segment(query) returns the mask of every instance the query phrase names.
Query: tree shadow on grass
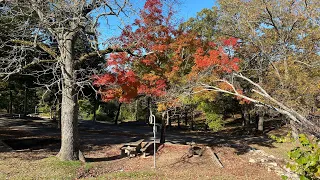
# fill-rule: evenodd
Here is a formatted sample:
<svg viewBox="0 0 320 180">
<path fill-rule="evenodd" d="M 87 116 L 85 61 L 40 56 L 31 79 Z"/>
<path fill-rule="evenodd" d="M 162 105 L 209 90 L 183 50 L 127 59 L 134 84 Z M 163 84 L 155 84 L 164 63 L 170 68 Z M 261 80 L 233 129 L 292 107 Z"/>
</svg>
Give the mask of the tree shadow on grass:
<svg viewBox="0 0 320 180">
<path fill-rule="evenodd" d="M 126 158 L 126 156 L 116 155 L 114 156 L 107 157 L 97 158 L 86 158 L 86 161 L 89 162 L 96 162 L 111 161 L 116 160 L 124 158 Z"/>
</svg>

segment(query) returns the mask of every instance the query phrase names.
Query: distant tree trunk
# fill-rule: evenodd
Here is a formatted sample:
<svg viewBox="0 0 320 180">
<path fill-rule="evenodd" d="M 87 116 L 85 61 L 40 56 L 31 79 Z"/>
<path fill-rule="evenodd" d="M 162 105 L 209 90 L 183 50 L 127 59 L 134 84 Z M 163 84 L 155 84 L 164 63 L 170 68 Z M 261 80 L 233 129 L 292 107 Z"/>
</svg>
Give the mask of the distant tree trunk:
<svg viewBox="0 0 320 180">
<path fill-rule="evenodd" d="M 50 118 L 48 119 L 53 120 L 53 109 L 51 108 L 54 108 L 50 106 Z"/>
<path fill-rule="evenodd" d="M 118 123 L 118 119 L 120 114 L 122 102 L 121 104 L 120 102 L 117 110 L 117 112 L 114 123 L 116 126 Z"/>
<path fill-rule="evenodd" d="M 250 121 L 250 113 L 249 115 L 248 107 L 246 105 L 242 105 L 244 106 L 242 109 L 242 115 L 243 121 L 242 126 L 247 127 L 249 127 Z"/>
<path fill-rule="evenodd" d="M 135 121 L 138 121 L 138 99 L 136 99 L 135 104 Z"/>
<path fill-rule="evenodd" d="M 56 112 L 57 118 L 57 125 L 58 129 L 61 129 L 61 117 L 62 113 L 61 115 L 61 109 L 62 97 L 59 93 L 57 100 L 56 110 L 57 114 Z"/>
<path fill-rule="evenodd" d="M 178 128 L 181 128 L 180 123 L 180 114 L 176 117 L 178 117 Z"/>
<path fill-rule="evenodd" d="M 12 91 L 10 88 L 9 93 L 9 109 L 8 107 L 9 111 L 9 113 L 12 117 L 13 111 L 13 98 Z"/>
<path fill-rule="evenodd" d="M 264 117 L 263 116 L 259 116 L 258 127 L 259 132 L 260 131 L 263 131 L 264 129 L 264 124 L 263 126 L 264 121 Z"/>
<path fill-rule="evenodd" d="M 151 101 L 150 97 L 147 97 L 147 108 L 146 119 L 146 123 L 149 124 L 150 110 L 150 101 Z"/>
<path fill-rule="evenodd" d="M 298 139 L 299 137 L 299 132 L 294 121 L 292 120 L 289 121 L 292 132 L 291 130 L 292 134 L 292 136 L 294 139 Z"/>
<path fill-rule="evenodd" d="M 26 85 L 25 84 L 24 97 L 24 111 L 23 116 L 26 117 L 27 115 L 27 95 L 28 89 Z"/>
<path fill-rule="evenodd" d="M 192 115 L 191 124 L 191 130 L 193 131 L 194 130 L 194 126 L 195 114 L 194 110 L 192 110 L 192 112 L 191 117 Z"/>
<path fill-rule="evenodd" d="M 96 112 L 98 108 L 99 102 L 98 104 L 99 101 L 96 97 L 94 100 L 93 113 L 93 120 L 92 118 L 93 122 L 94 124 L 96 121 Z"/>
<path fill-rule="evenodd" d="M 74 43 L 76 35 L 76 32 L 65 32 L 58 34 L 60 56 L 61 62 L 61 71 L 63 79 L 62 86 L 62 93 L 61 116 L 62 114 L 61 123 L 61 147 L 59 152 L 57 156 L 62 160 L 79 160 L 79 154 L 82 155 L 80 151 L 79 135 L 78 130 L 78 102 L 76 90 L 76 82 L 75 84 L 76 77 L 75 72 L 74 49 Z"/>
<path fill-rule="evenodd" d="M 258 131 L 263 131 L 264 129 L 264 114 L 266 114 L 262 111 L 265 109 L 261 107 L 257 107 L 259 108 L 258 115 L 259 116 L 258 119 Z"/>
<path fill-rule="evenodd" d="M 161 131 L 160 136 L 160 144 L 164 144 L 165 142 L 165 132 L 166 128 L 165 117 L 165 115 L 168 113 L 164 112 L 162 114 L 161 129 L 160 133 Z"/>
<path fill-rule="evenodd" d="M 188 123 L 188 111 L 189 110 L 185 109 L 185 124 L 187 127 Z"/>
<path fill-rule="evenodd" d="M 171 112 L 172 111 L 168 110 L 168 118 L 167 116 L 168 120 L 168 127 L 171 128 L 172 126 L 172 121 L 170 117 L 171 117 Z"/>
</svg>

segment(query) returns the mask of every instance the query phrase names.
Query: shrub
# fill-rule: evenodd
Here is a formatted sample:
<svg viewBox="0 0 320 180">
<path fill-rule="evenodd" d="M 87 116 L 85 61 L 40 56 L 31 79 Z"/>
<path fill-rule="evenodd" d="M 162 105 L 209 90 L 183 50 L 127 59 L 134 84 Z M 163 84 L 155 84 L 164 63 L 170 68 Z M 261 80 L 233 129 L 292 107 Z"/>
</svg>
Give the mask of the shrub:
<svg viewBox="0 0 320 180">
<path fill-rule="evenodd" d="M 287 166 L 289 168 L 293 171 L 297 173 L 300 177 L 301 180 L 308 180 L 319 179 L 320 177 L 320 158 L 319 160 L 320 154 L 319 141 L 316 139 L 311 140 L 305 135 L 300 133 L 299 137 L 299 141 L 301 145 L 301 147 L 297 147 L 292 150 L 288 153 L 290 159 L 294 161 L 293 163 L 288 163 Z M 286 179 L 286 177 L 283 178 Z"/>
<path fill-rule="evenodd" d="M 206 122 L 209 127 L 209 129 L 210 129 L 215 132 L 220 130 L 224 127 L 223 126 L 222 116 L 218 114 L 214 113 L 206 113 Z"/>
<path fill-rule="evenodd" d="M 278 143 L 280 143 L 293 142 L 294 139 L 293 138 L 291 133 L 289 133 L 285 136 L 279 136 L 273 135 L 269 135 L 270 138 L 274 140 Z"/>
</svg>

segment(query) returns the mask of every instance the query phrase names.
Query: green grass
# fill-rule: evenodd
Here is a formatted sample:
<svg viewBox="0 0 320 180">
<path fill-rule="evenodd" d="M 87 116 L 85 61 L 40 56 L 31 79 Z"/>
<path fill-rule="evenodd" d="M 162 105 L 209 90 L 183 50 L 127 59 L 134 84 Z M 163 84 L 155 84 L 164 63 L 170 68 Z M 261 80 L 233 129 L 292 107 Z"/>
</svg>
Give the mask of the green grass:
<svg viewBox="0 0 320 180">
<path fill-rule="evenodd" d="M 136 171 L 132 171 L 134 172 L 117 172 L 108 174 L 105 178 L 110 179 L 153 179 L 155 178 L 151 178 L 156 176 L 156 173 L 152 171 L 140 171 L 142 172 Z"/>
<path fill-rule="evenodd" d="M 83 166 L 87 170 L 91 168 L 91 164 L 87 163 L 83 165 L 80 161 L 61 161 L 55 157 L 51 157 L 43 159 L 32 161 L 24 160 L 16 158 L 9 158 L 0 161 L 0 175 L 0 179 L 18 179 L 16 180 L 23 179 L 61 179 L 75 179 L 77 174 L 77 170 Z"/>
</svg>

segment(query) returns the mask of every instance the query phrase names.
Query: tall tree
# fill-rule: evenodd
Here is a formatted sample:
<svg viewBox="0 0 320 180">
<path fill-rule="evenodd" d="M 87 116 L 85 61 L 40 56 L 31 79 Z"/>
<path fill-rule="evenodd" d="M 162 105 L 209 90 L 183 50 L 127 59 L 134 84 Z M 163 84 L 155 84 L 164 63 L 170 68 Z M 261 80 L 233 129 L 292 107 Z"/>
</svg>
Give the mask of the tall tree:
<svg viewBox="0 0 320 180">
<path fill-rule="evenodd" d="M 219 33 L 218 37 L 235 37 L 226 41 L 222 44 L 221 49 L 231 57 L 238 57 L 243 60 L 236 64 L 240 65 L 240 70 L 232 70 L 217 79 L 196 79 L 201 93 L 206 90 L 222 92 L 231 94 L 252 102 L 260 107 L 263 106 L 274 109 L 288 117 L 292 122 L 313 128 L 315 124 L 306 119 L 307 115 L 314 106 L 313 96 L 318 92 L 317 87 L 319 83 L 319 44 L 317 40 L 319 32 L 319 21 L 316 20 L 319 13 L 317 10 L 320 4 L 318 1 L 281 1 L 273 0 L 269 1 L 259 0 L 248 1 L 240 0 L 219 0 L 219 7 L 213 11 L 217 11 L 216 25 L 211 28 Z M 196 70 L 196 77 L 200 74 L 207 76 L 217 74 L 211 70 L 218 65 L 215 63 L 217 56 L 204 51 L 195 55 L 195 62 L 209 63 L 205 68 Z M 208 19 L 213 16 L 205 10 L 206 17 L 201 19 Z M 194 26 L 194 21 L 189 21 L 190 27 Z M 223 62 L 223 58 L 219 61 Z M 220 86 L 224 83 L 224 87 Z"/>
<path fill-rule="evenodd" d="M 49 90 L 51 85 L 61 83 L 62 100 L 61 115 L 61 148 L 57 156 L 63 160 L 75 160 L 79 159 L 80 149 L 78 130 L 78 108 L 77 93 L 84 84 L 90 84 L 89 79 L 78 79 L 79 75 L 84 70 L 80 68 L 80 64 L 90 58 L 101 56 L 114 51 L 115 49 L 109 48 L 102 50 L 99 49 L 97 39 L 98 34 L 96 29 L 100 18 L 110 16 L 118 16 L 124 9 L 127 4 L 127 0 L 122 0 L 109 2 L 104 0 L 44 0 L 46 1 L 38 0 L 25 1 L 15 0 L 1 2 L 1 15 L 11 19 L 18 25 L 17 29 L 8 35 L 9 39 L 2 42 L 1 46 L 13 47 L 11 51 L 6 51 L 6 56 L 1 56 L 1 77 L 7 77 L 15 73 L 23 73 L 25 69 L 36 64 L 40 66 L 40 70 L 33 72 L 32 75 L 38 78 L 46 74 L 50 73 L 54 75 L 50 81 L 45 83 L 41 82 L 38 83 L 45 85 Z M 88 38 L 94 51 L 89 52 L 85 54 L 75 54 L 75 47 L 76 39 L 81 37 Z M 25 58 L 25 52 L 35 50 L 39 51 L 38 55 Z M 43 52 L 49 55 L 49 58 L 43 59 Z M 116 49 L 116 51 L 123 51 L 123 49 Z M 92 74 L 94 70 L 88 71 Z M 51 48 L 55 45 L 58 48 Z"/>
</svg>

